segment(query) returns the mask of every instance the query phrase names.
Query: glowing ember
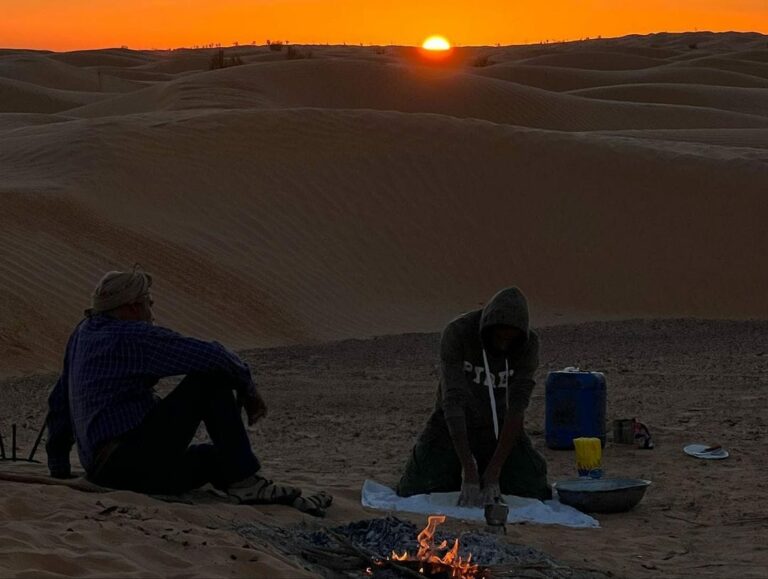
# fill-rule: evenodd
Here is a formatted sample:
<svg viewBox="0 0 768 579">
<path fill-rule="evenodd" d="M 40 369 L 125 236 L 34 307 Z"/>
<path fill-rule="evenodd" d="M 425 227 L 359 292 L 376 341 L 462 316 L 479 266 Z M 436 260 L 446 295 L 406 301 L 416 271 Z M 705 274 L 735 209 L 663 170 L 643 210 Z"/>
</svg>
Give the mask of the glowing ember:
<svg viewBox="0 0 768 579">
<path fill-rule="evenodd" d="M 449 542 L 444 541 L 435 547 L 434 538 L 436 527 L 445 522 L 446 516 L 428 516 L 428 524 L 418 535 L 417 539 L 419 544 L 418 554 L 413 558 L 407 551 L 400 554 L 394 551 L 389 558 L 393 561 L 417 561 L 423 563 L 420 572 L 424 573 L 425 567 L 431 567 L 440 572 L 449 571 L 451 579 L 475 579 L 479 577 L 479 566 L 471 562 L 472 557 L 471 553 L 465 560 L 458 556 L 459 548 L 459 539 L 454 540 L 453 547 L 446 551 Z M 442 551 L 446 552 L 441 556 Z"/>
</svg>

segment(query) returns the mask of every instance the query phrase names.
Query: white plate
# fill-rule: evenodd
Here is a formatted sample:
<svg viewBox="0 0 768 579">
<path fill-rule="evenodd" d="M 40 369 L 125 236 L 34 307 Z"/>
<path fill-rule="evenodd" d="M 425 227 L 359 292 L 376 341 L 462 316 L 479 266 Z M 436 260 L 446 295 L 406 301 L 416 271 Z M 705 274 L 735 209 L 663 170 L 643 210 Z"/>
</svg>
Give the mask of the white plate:
<svg viewBox="0 0 768 579">
<path fill-rule="evenodd" d="M 718 460 L 727 458 L 729 456 L 729 452 L 722 448 L 709 452 L 703 452 L 710 446 L 703 444 L 690 444 L 683 448 L 684 452 L 689 455 L 697 458 L 709 460 Z"/>
</svg>

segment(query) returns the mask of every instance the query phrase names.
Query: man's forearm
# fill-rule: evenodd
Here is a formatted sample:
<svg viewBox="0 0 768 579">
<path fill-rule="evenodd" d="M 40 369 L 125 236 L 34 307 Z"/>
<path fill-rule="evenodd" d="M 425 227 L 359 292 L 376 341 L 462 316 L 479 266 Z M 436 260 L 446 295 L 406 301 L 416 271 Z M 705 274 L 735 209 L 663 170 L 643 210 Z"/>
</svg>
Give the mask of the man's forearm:
<svg viewBox="0 0 768 579">
<path fill-rule="evenodd" d="M 485 471 L 484 476 L 497 480 L 505 461 L 514 447 L 523 431 L 524 421 L 524 413 L 511 414 L 506 417 L 504 423 L 495 451 Z"/>
<path fill-rule="evenodd" d="M 469 473 L 471 475 L 476 473 L 476 463 L 470 447 L 466 423 L 466 419 L 463 417 L 451 417 L 446 419 L 446 421 L 453 444 L 465 474 Z"/>
</svg>

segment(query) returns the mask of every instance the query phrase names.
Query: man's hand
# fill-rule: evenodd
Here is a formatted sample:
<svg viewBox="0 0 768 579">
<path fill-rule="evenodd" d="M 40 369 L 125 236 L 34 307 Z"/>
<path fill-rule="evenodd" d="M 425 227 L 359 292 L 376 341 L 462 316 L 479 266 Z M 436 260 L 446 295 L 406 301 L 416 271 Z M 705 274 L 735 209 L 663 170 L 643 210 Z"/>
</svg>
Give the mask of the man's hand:
<svg viewBox="0 0 768 579">
<path fill-rule="evenodd" d="M 469 507 L 481 506 L 480 499 L 481 493 L 480 480 L 476 464 L 473 458 L 463 472 L 461 492 L 458 501 L 458 506 Z"/>
<path fill-rule="evenodd" d="M 495 503 L 501 501 L 501 494 L 498 482 L 493 482 L 489 483 L 487 482 L 483 484 L 480 498 L 482 506 Z"/>
<path fill-rule="evenodd" d="M 482 488 L 481 497 L 483 506 L 489 504 L 497 502 L 497 500 L 501 498 L 500 486 L 499 482 L 500 478 L 500 468 L 498 468 L 492 460 L 484 472 L 482 478 Z"/>
<path fill-rule="evenodd" d="M 242 395 L 239 400 L 245 410 L 248 420 L 248 425 L 251 426 L 255 424 L 259 420 L 267 415 L 267 406 L 260 394 L 257 392 L 252 395 Z"/>
</svg>

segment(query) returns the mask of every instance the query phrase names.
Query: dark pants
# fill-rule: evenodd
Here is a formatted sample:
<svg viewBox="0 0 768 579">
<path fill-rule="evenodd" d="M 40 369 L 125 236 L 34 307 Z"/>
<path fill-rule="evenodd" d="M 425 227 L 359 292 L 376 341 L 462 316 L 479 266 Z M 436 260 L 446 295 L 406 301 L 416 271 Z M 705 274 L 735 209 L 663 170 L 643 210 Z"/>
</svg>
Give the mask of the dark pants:
<svg viewBox="0 0 768 579">
<path fill-rule="evenodd" d="M 228 376 L 219 374 L 190 374 L 167 396 L 158 403 L 137 428 L 120 438 L 109 455 L 96 464 L 90 477 L 96 483 L 113 488 L 126 489 L 140 492 L 172 494 L 184 492 L 211 482 L 219 488 L 245 478 L 259 470 L 260 465 L 252 450 L 233 391 L 234 384 Z M 189 445 L 202 421 L 205 425 L 212 443 Z"/>
<path fill-rule="evenodd" d="M 412 451 L 397 489 L 398 495 L 407 497 L 417 494 L 460 491 L 462 483 L 462 467 L 447 430 L 438 434 L 429 429 L 421 435 Z M 502 468 L 500 479 L 500 491 L 504 494 L 535 498 L 542 500 L 550 499 L 552 495 L 550 486 L 547 482 L 547 469 L 546 460 L 533 446 L 528 436 L 524 433 L 512 450 Z M 476 437 L 470 435 L 470 444 L 481 475 L 491 459 L 495 448 L 495 439 L 490 439 L 486 436 Z"/>
</svg>

